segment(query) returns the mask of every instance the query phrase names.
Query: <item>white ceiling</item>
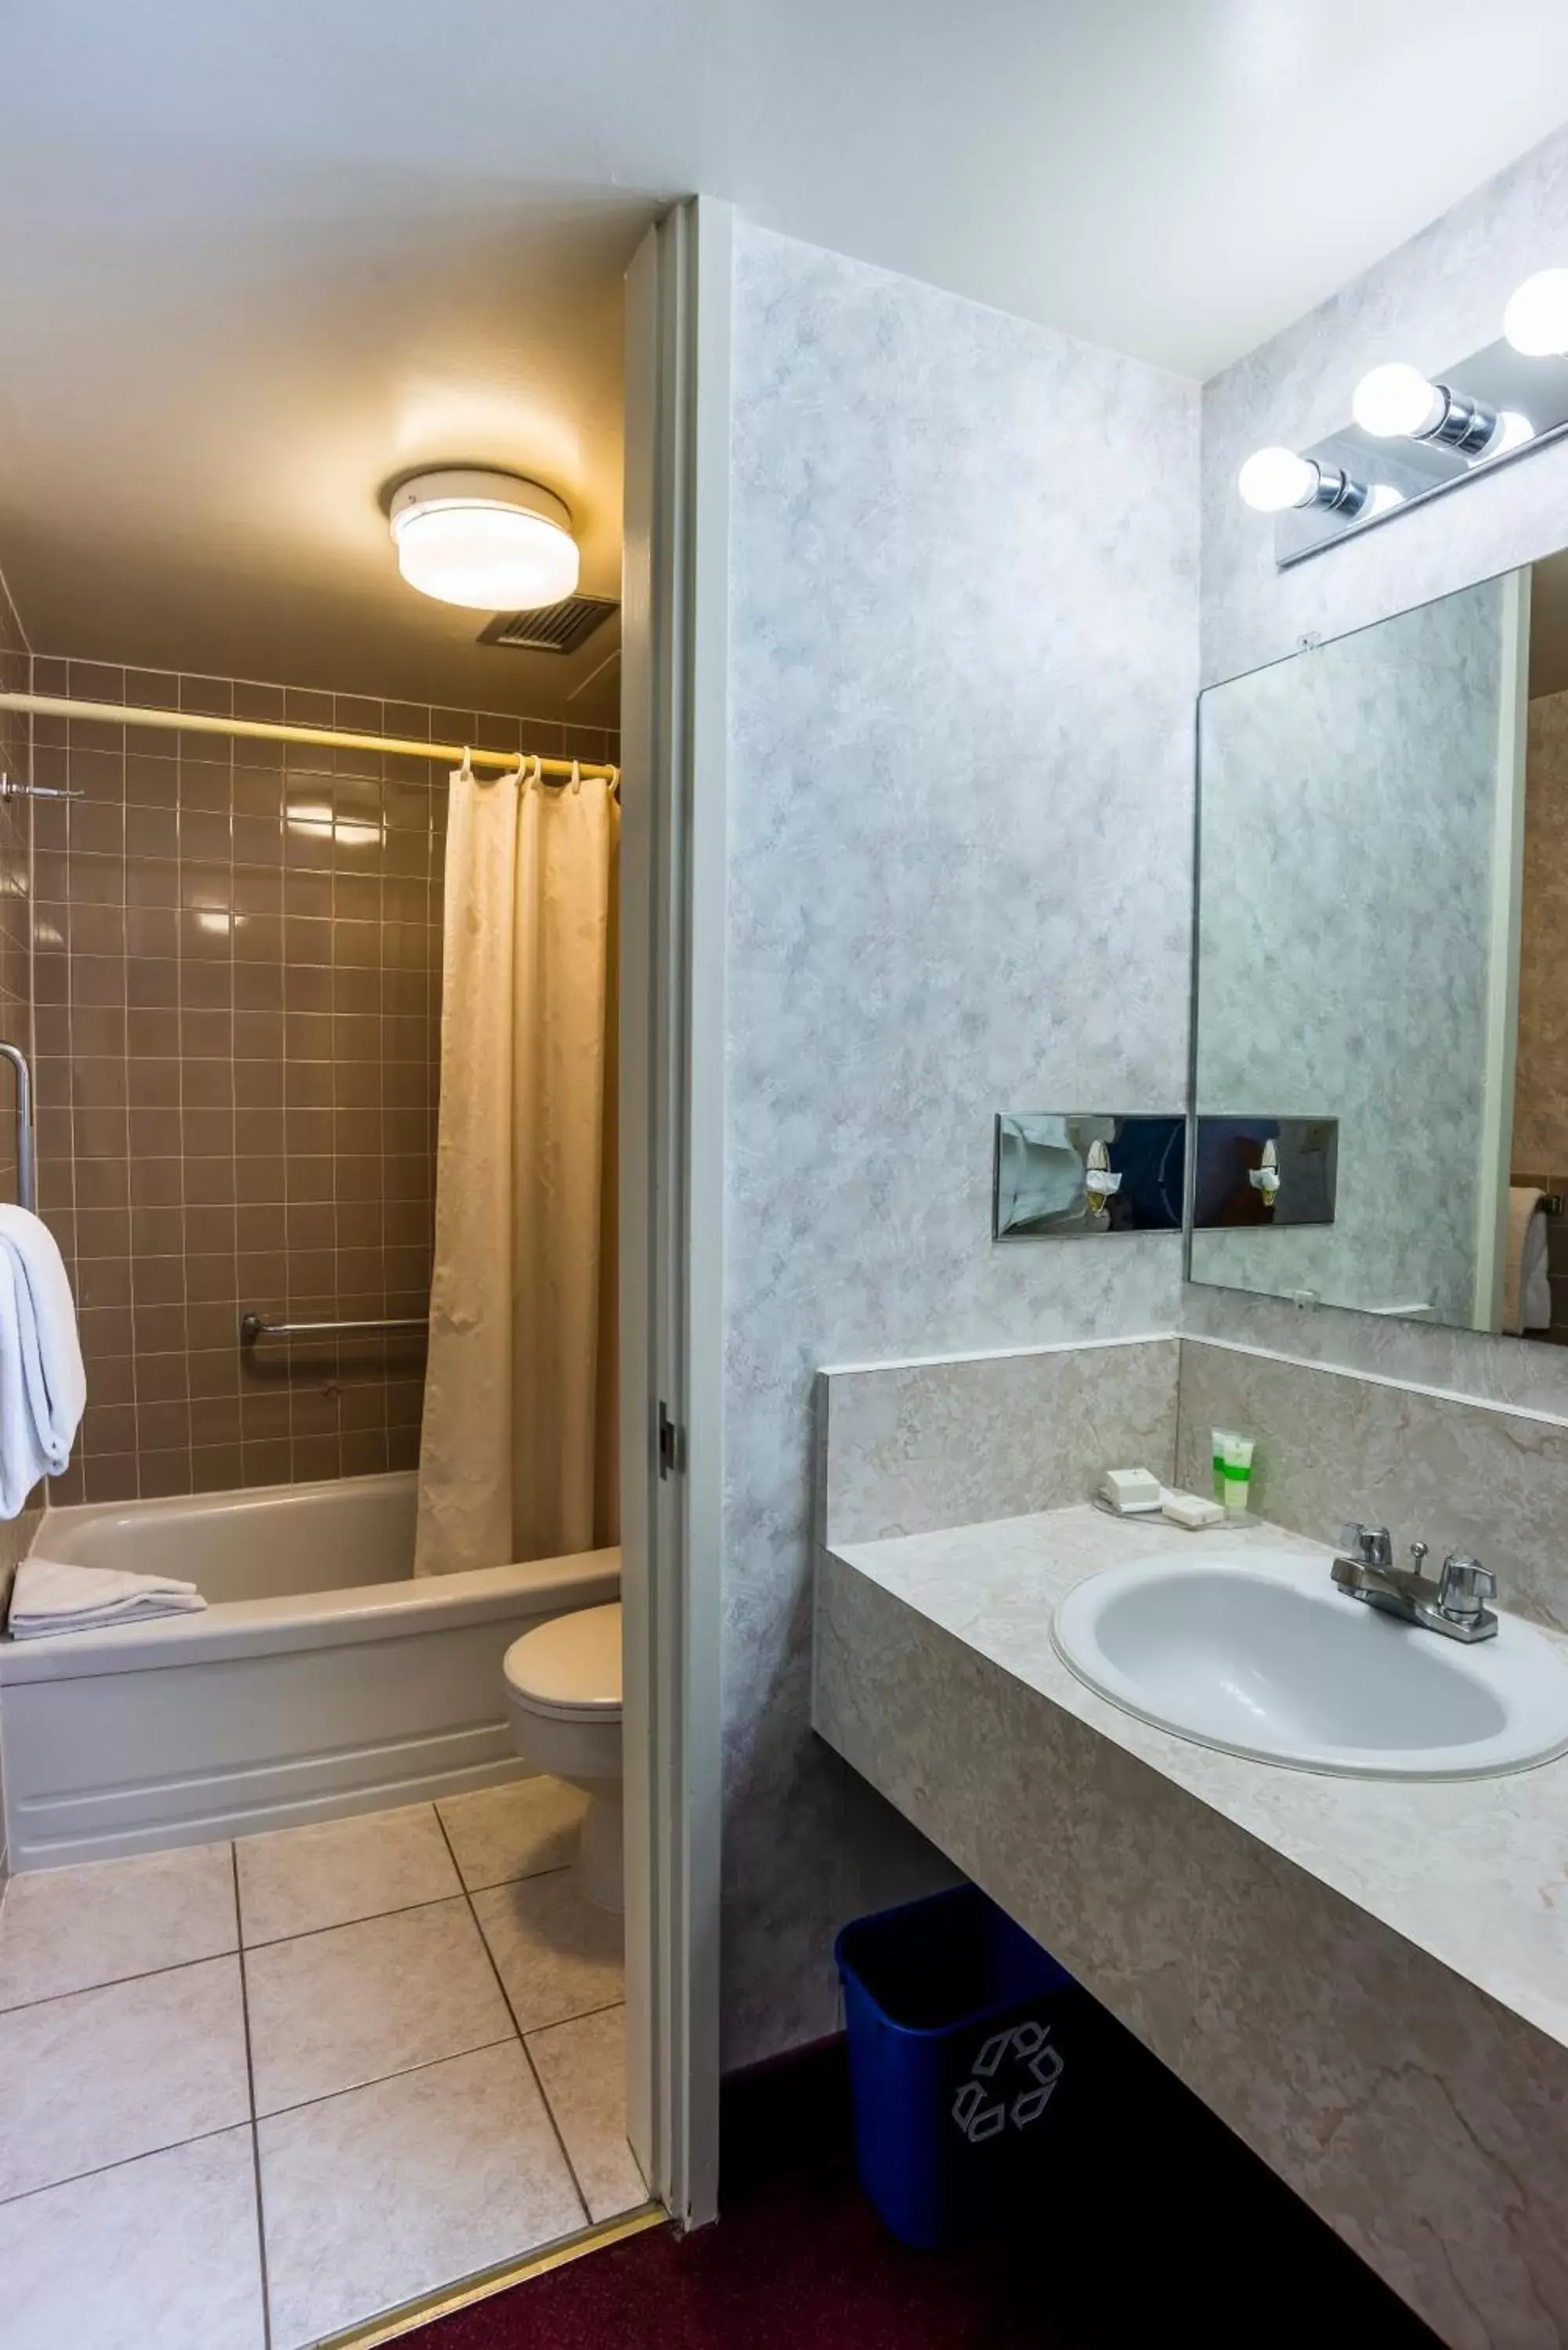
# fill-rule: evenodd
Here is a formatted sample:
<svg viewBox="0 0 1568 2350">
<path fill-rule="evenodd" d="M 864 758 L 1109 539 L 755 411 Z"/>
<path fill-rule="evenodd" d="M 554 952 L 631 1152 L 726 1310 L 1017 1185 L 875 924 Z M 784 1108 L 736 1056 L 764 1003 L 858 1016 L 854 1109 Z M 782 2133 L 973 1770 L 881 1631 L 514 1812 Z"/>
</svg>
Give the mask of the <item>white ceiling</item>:
<svg viewBox="0 0 1568 2350">
<path fill-rule="evenodd" d="M 424 462 L 485 461 L 538 473 L 578 515 L 588 588 L 615 592 L 619 482 L 619 275 L 642 229 L 668 198 L 698 188 L 732 198 L 751 217 L 1200 377 L 1248 350 L 1568 116 L 1568 9 L 1550 0 L 7 0 L 0 15 L 0 557 L 37 647 L 554 714 L 614 639 L 601 635 L 569 664 L 474 648 L 475 618 L 427 604 L 398 582 L 376 496 L 388 476 Z M 590 719 L 613 711 L 613 670 L 569 706 Z"/>
</svg>

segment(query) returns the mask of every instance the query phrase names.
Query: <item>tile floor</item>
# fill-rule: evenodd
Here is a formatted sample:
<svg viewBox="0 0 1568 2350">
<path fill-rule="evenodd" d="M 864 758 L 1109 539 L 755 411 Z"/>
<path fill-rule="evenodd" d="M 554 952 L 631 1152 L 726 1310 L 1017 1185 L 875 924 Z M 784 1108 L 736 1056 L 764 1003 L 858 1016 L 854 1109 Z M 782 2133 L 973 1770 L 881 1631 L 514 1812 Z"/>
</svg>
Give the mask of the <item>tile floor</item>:
<svg viewBox="0 0 1568 2350">
<path fill-rule="evenodd" d="M 625 2139 L 621 1927 L 582 1899 L 568 1866 L 582 1798 L 556 1781 L 535 1779 L 454 1799 L 226 1843 L 13 1878 L 0 1905 L 0 2262 L 9 2350 L 298 2350 L 390 2307 L 640 2204 L 646 2192 Z"/>
</svg>

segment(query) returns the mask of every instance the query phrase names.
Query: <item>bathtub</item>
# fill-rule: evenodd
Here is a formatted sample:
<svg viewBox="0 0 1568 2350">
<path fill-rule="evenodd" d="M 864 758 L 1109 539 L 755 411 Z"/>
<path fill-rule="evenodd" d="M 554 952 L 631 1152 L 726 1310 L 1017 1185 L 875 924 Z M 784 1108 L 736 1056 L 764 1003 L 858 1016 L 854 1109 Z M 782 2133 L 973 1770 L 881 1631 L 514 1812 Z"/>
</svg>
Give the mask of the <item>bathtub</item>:
<svg viewBox="0 0 1568 2350">
<path fill-rule="evenodd" d="M 41 1555 L 84 1564 L 166 1573 L 193 1580 L 210 1603 L 204 1612 L 105 1632 L 0 1642 L 0 1762 L 9 1866 L 22 1870 L 145 1852 L 441 1796 L 527 1774 L 508 1732 L 500 1660 L 513 1638 L 547 1618 L 619 1596 L 618 1550 L 417 1579 L 412 1576 L 415 1478 L 409 1472 L 162 1501 L 77 1506 L 48 1513 L 32 1545 Z"/>
</svg>

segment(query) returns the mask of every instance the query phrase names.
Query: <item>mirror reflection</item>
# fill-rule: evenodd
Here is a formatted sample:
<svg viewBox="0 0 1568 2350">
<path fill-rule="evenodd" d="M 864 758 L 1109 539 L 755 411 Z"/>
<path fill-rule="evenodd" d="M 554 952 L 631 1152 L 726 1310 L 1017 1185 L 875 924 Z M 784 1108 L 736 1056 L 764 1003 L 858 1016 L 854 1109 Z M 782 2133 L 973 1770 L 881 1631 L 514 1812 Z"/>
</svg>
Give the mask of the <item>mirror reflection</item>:
<svg viewBox="0 0 1568 2350">
<path fill-rule="evenodd" d="M 1189 1274 L 1202 1283 L 1561 1343 L 1568 1339 L 1568 554 L 1425 605 L 1208 691 L 1199 713 L 1199 838 L 1194 1084 L 1198 1127 Z"/>
</svg>

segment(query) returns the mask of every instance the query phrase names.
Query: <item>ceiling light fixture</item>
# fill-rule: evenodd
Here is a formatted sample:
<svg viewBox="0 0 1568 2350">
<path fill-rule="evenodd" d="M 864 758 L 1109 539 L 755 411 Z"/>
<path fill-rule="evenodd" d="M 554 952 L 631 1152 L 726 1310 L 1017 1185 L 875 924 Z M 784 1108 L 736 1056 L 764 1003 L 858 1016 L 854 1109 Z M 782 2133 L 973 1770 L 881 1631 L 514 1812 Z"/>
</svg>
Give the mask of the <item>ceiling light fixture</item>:
<svg viewBox="0 0 1568 2350">
<path fill-rule="evenodd" d="M 1489 448 L 1499 432 L 1499 411 L 1431 381 L 1414 367 L 1397 360 L 1375 367 L 1358 382 L 1352 403 L 1355 422 L 1373 438 L 1409 438 L 1474 455 Z"/>
<path fill-rule="evenodd" d="M 1540 358 L 1568 356 L 1568 267 L 1552 267 L 1534 274 L 1519 286 L 1504 309 L 1504 338 L 1521 356 Z"/>
<path fill-rule="evenodd" d="M 1274 515 L 1296 508 L 1322 508 L 1350 515 L 1359 513 L 1368 501 L 1368 489 L 1337 468 L 1323 466 L 1284 447 L 1272 446 L 1256 451 L 1241 467 L 1237 484 L 1243 502 L 1257 512 Z"/>
<path fill-rule="evenodd" d="M 581 564 L 567 507 L 549 491 L 524 478 L 488 470 L 447 468 L 404 480 L 390 498 L 389 521 L 401 576 L 417 590 L 440 600 L 491 611 L 530 609 L 554 603 L 576 591 Z"/>
</svg>

